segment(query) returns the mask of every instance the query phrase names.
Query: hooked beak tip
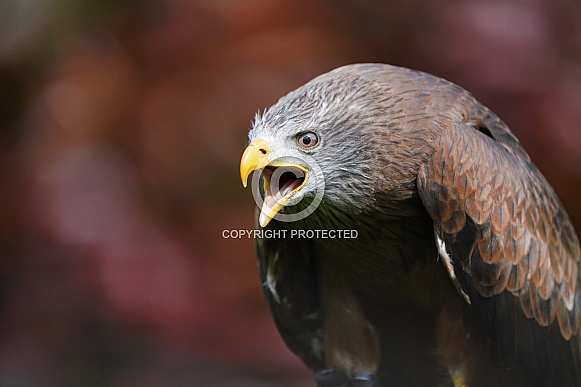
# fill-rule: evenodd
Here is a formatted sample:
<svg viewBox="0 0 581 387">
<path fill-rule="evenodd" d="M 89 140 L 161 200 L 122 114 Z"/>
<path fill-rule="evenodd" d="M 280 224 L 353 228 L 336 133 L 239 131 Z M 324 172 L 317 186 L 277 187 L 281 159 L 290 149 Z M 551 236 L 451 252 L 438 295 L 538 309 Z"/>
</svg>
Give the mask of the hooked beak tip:
<svg viewBox="0 0 581 387">
<path fill-rule="evenodd" d="M 263 140 L 259 139 L 252 142 L 245 150 L 242 156 L 240 164 L 240 174 L 243 186 L 247 187 L 248 176 L 254 171 L 266 165 L 267 161 L 267 156 L 269 151 L 268 144 Z"/>
</svg>

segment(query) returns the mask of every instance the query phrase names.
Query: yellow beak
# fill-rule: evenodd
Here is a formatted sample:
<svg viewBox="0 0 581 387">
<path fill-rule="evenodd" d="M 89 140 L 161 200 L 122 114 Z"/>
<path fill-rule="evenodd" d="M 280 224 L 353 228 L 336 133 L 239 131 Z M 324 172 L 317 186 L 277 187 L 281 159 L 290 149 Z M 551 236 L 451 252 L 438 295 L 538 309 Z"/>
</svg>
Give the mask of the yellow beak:
<svg viewBox="0 0 581 387">
<path fill-rule="evenodd" d="M 268 156 L 269 148 L 267 142 L 261 139 L 257 139 L 250 144 L 243 153 L 240 165 L 240 174 L 243 186 L 246 188 L 248 176 L 255 170 L 265 167 L 268 163 Z"/>
<path fill-rule="evenodd" d="M 259 217 L 259 223 L 263 228 L 272 220 L 289 201 L 294 194 L 302 188 L 306 181 L 307 173 L 307 169 L 300 165 L 274 160 L 269 163 L 269 154 L 270 150 L 267 142 L 261 139 L 257 139 L 250 144 L 243 153 L 240 165 L 240 175 L 244 188 L 247 184 L 248 177 L 254 170 L 262 170 L 264 178 L 264 188 L 265 196 Z M 287 181 L 286 188 L 281 189 L 279 180 L 284 172 L 290 172 L 296 177 Z M 271 178 L 277 168 L 283 168 L 277 175 L 277 182 L 274 187 L 271 187 Z"/>
</svg>

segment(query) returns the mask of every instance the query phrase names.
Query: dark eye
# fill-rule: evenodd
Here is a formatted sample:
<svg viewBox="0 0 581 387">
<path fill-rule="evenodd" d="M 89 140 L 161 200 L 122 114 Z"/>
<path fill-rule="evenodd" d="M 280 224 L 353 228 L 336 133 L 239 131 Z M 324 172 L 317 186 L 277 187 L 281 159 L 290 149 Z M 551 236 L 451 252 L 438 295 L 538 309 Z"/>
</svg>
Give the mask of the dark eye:
<svg viewBox="0 0 581 387">
<path fill-rule="evenodd" d="M 319 140 L 318 135 L 313 132 L 307 132 L 300 135 L 299 134 L 298 141 L 299 145 L 300 145 L 305 148 L 312 148 L 318 144 Z"/>
</svg>

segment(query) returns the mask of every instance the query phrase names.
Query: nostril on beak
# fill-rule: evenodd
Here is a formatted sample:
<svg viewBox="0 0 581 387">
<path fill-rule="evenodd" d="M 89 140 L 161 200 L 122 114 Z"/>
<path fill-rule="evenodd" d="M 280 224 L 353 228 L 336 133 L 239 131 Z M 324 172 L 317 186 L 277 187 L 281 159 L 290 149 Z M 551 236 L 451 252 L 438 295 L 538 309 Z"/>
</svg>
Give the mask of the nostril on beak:
<svg viewBox="0 0 581 387">
<path fill-rule="evenodd" d="M 265 155 L 267 152 L 267 150 L 263 148 L 261 148 L 259 149 L 262 154 Z"/>
</svg>

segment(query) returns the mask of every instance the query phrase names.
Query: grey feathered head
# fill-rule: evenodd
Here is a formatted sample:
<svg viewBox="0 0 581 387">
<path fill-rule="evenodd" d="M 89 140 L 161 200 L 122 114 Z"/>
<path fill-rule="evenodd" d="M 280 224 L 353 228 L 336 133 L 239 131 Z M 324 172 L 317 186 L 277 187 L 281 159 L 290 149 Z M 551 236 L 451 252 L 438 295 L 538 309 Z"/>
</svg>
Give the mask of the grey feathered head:
<svg viewBox="0 0 581 387">
<path fill-rule="evenodd" d="M 441 89 L 446 92 L 452 85 L 433 77 L 406 77 L 402 69 L 389 66 L 381 66 L 386 75 L 383 82 L 378 82 L 376 64 L 345 66 L 318 77 L 282 98 L 262 115 L 257 115 L 249 136 L 249 145 L 243 156 L 240 172 L 244 185 L 252 171 L 260 170 L 262 175 L 261 185 L 264 202 L 259 222 L 264 226 L 279 213 L 295 213 L 312 204 L 319 194 L 323 204 L 354 213 L 374 202 L 376 195 L 381 194 L 396 198 L 410 194 L 417 171 L 417 162 L 430 150 L 429 137 L 410 135 L 410 131 L 422 131 L 422 125 L 437 125 L 438 120 L 426 112 L 426 108 L 439 109 L 434 103 L 427 104 L 428 95 L 406 95 L 406 90 L 415 91 L 423 89 L 416 82 L 432 82 L 431 90 L 436 93 Z M 409 144 L 413 138 L 422 138 L 421 143 Z M 366 69 L 374 73 L 374 77 L 366 77 Z M 446 112 L 446 106 L 440 106 L 443 117 Z"/>
</svg>

